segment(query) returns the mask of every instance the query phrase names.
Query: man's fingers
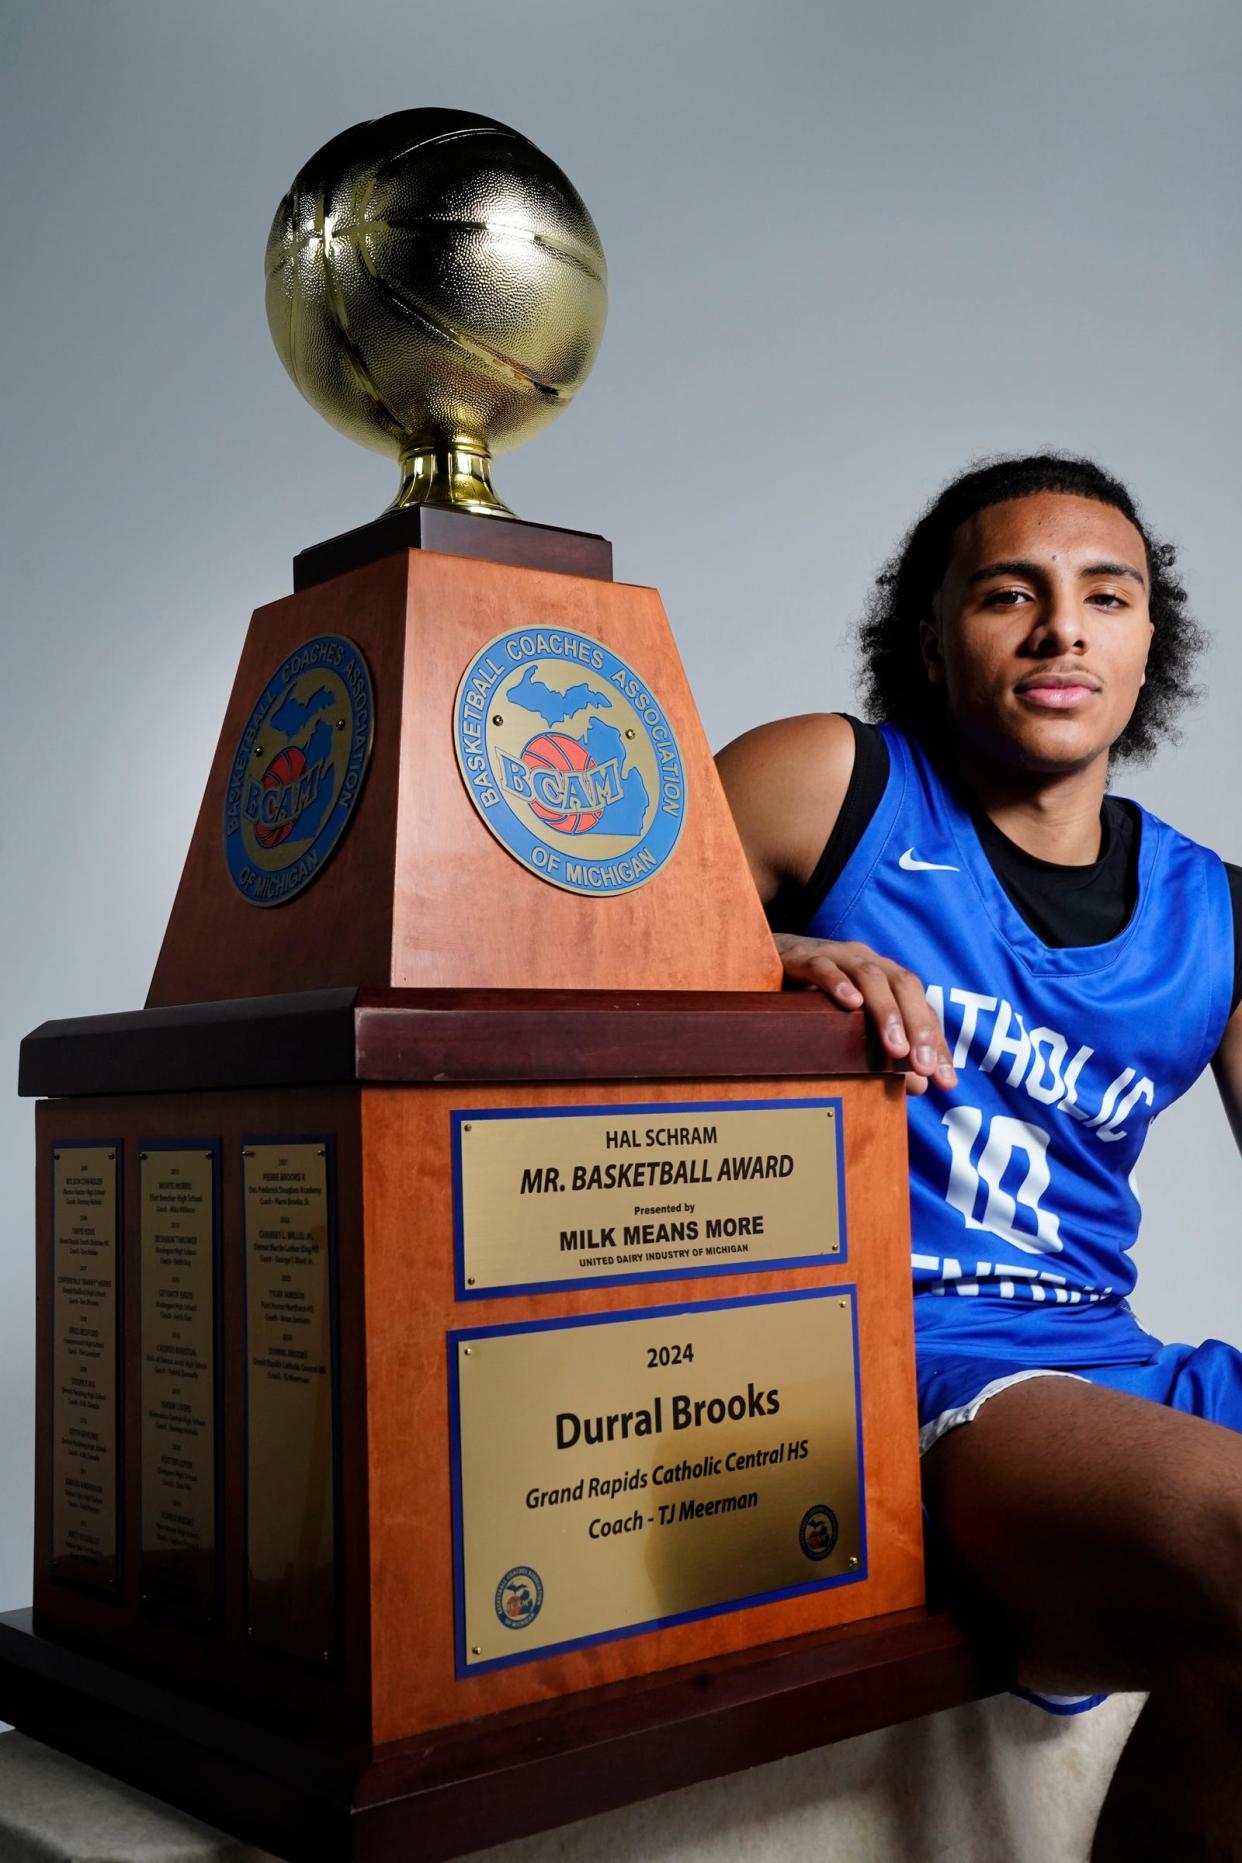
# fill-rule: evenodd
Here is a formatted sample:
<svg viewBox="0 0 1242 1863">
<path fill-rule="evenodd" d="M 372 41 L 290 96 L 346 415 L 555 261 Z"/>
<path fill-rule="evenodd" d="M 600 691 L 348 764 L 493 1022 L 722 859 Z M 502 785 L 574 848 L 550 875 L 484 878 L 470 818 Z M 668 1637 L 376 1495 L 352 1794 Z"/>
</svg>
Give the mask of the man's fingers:
<svg viewBox="0 0 1242 1863">
<path fill-rule="evenodd" d="M 897 1057 L 906 1057 L 910 1048 L 899 1006 L 890 983 L 885 963 L 872 955 L 854 962 L 847 961 L 847 973 L 860 990 L 864 1006 L 888 1052 Z"/>
<path fill-rule="evenodd" d="M 821 942 L 785 937 L 777 940 L 786 976 L 793 981 L 820 990 L 847 1008 L 858 1008 L 864 1003 L 862 994 L 837 962 L 827 955 Z"/>
<path fill-rule="evenodd" d="M 910 1045 L 910 1064 L 917 1073 L 928 1078 L 934 1077 L 939 1085 L 947 1087 L 956 1085 L 956 1075 L 940 1024 L 927 1001 L 921 982 L 909 971 L 897 966 L 892 973 L 892 983 Z"/>
<path fill-rule="evenodd" d="M 922 1093 L 931 1082 L 947 1090 L 958 1083 L 940 1023 L 931 1009 L 919 979 L 910 971 L 861 944 L 817 940 L 793 934 L 779 934 L 776 940 L 787 978 L 795 984 L 818 989 L 845 1009 L 864 1008 L 888 1054 L 907 1063 L 907 1090 L 914 1094 Z"/>
</svg>

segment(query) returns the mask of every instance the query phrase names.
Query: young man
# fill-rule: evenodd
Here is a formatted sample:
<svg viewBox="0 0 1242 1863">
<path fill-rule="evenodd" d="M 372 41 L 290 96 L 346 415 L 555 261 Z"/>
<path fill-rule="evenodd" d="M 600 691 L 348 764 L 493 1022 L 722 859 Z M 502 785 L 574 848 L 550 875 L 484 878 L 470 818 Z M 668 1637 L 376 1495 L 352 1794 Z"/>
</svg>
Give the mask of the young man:
<svg viewBox="0 0 1242 1863">
<path fill-rule="evenodd" d="M 1134 805 L 1105 795 L 1110 760 L 1149 754 L 1189 691 L 1188 668 L 1202 640 L 1171 570 L 1173 551 L 1152 542 L 1124 488 L 1087 461 L 1045 456 L 989 463 L 946 488 L 879 581 L 862 639 L 876 728 L 832 714 L 794 718 L 750 732 L 720 754 L 720 770 L 791 980 L 871 1016 L 888 1051 L 908 1065 L 916 1333 L 925 1497 L 964 1596 L 1003 1614 L 1018 1642 L 1024 1679 L 1043 1691 L 1150 1689 L 1100 1817 L 1094 1858 L 1242 1858 L 1242 1434 L 1242 1354 L 1222 1342 L 1164 1347 L 1141 1328 L 1128 1306 L 1140 1209 L 1131 1176 L 1149 1121 L 1212 1063 L 1228 1115 L 1242 1144 L 1242 874 Z"/>
</svg>

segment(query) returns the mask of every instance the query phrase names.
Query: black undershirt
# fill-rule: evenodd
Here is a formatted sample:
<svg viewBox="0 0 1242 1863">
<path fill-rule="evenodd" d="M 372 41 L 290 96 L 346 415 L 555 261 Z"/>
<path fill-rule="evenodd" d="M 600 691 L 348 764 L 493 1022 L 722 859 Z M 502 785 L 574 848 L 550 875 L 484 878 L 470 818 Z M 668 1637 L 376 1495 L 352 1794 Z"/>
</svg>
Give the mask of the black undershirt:
<svg viewBox="0 0 1242 1863">
<path fill-rule="evenodd" d="M 1068 866 L 1039 859 L 1016 845 L 982 812 L 971 808 L 972 820 L 993 871 L 1015 908 L 1043 943 L 1054 948 L 1094 946 L 1108 942 L 1125 928 L 1137 904 L 1140 815 L 1133 803 L 1105 795 L 1101 813 L 1102 842 L 1099 858 L 1086 866 Z M 849 717 L 855 740 L 855 765 L 837 822 L 805 888 L 778 896 L 771 916 L 776 929 L 804 928 L 839 876 L 870 822 L 883 795 L 889 775 L 889 751 L 878 728 Z M 1225 862 L 1232 900 L 1234 927 L 1234 982 L 1231 1013 L 1242 1000 L 1242 868 Z"/>
</svg>

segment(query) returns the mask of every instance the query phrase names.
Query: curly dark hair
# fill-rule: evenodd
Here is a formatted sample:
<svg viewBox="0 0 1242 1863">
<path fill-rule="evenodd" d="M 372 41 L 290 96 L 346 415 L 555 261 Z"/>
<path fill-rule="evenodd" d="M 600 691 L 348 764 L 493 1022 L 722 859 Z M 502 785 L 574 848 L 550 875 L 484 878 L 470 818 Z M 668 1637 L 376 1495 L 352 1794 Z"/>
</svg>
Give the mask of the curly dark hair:
<svg viewBox="0 0 1242 1863">
<path fill-rule="evenodd" d="M 1090 460 L 1064 453 L 983 459 L 943 489 L 877 577 L 859 632 L 860 694 L 871 718 L 890 720 L 925 738 L 937 736 L 942 722 L 943 690 L 928 681 L 919 642 L 919 623 L 931 617 L 933 600 L 948 567 L 958 527 L 982 510 L 1002 502 L 1042 492 L 1070 493 L 1116 507 L 1139 530 L 1145 544 L 1150 580 L 1149 611 L 1154 627 L 1144 683 L 1128 725 L 1111 749 L 1113 759 L 1148 760 L 1165 737 L 1177 741 L 1176 715 L 1200 695 L 1190 678 L 1193 664 L 1209 638 L 1187 609 L 1187 592 L 1174 573 L 1175 546 L 1152 539 L 1126 487 Z"/>
</svg>

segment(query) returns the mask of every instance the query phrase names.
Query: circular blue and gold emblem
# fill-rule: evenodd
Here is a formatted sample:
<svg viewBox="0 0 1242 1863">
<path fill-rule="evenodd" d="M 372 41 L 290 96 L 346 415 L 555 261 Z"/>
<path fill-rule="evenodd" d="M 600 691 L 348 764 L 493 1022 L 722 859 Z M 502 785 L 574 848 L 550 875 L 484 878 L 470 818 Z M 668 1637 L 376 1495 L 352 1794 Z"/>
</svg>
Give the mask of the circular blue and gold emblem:
<svg viewBox="0 0 1242 1863">
<path fill-rule="evenodd" d="M 839 1532 L 838 1520 L 832 1509 L 825 1505 L 821 1504 L 808 1509 L 800 1523 L 799 1541 L 803 1554 L 809 1559 L 817 1562 L 827 1559 L 835 1548 Z"/>
<path fill-rule="evenodd" d="M 455 704 L 454 731 L 459 768 L 474 805 L 492 833 L 527 869 L 564 890 L 597 897 L 630 891 L 651 879 L 673 853 L 685 818 L 685 774 L 680 749 L 663 707 L 631 667 L 604 645 L 587 636 L 557 628 L 520 630 L 500 635 L 480 651 L 462 677 Z"/>
<path fill-rule="evenodd" d="M 540 1611 L 544 1595 L 543 1585 L 538 1573 L 528 1566 L 517 1566 L 506 1573 L 497 1587 L 494 1603 L 498 1619 L 507 1629 L 520 1630 L 532 1623 Z"/>
<path fill-rule="evenodd" d="M 224 809 L 224 845 L 229 874 L 244 899 L 257 906 L 278 906 L 301 892 L 317 875 L 342 837 L 358 797 L 371 749 L 374 707 L 369 671 L 360 650 L 345 637 L 326 635 L 308 640 L 293 650 L 267 682 L 248 719 L 229 772 Z"/>
</svg>

